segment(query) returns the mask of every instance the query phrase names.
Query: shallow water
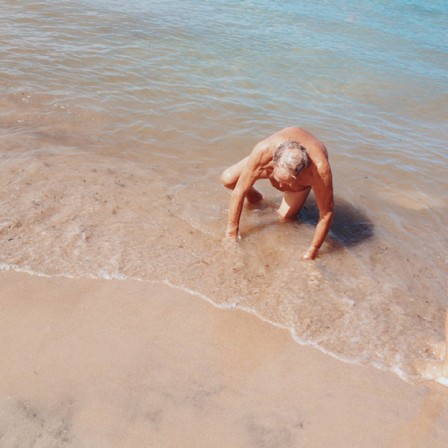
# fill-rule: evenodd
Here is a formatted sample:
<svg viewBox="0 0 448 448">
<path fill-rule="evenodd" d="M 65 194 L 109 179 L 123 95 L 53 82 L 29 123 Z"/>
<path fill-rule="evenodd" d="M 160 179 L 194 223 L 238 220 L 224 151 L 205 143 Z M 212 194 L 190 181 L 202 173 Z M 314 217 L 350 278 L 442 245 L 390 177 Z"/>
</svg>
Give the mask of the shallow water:
<svg viewBox="0 0 448 448">
<path fill-rule="evenodd" d="M 447 197 L 446 162 L 448 75 L 446 27 L 448 10 L 444 2 L 401 2 L 302 2 L 232 1 L 194 2 L 101 0 L 96 2 L 4 1 L 0 4 L 1 109 L 0 116 L 0 267 L 43 274 L 156 280 L 189 290 L 220 306 L 238 306 L 290 331 L 298 341 L 311 344 L 345 360 L 372 364 L 407 377 L 415 375 L 414 361 L 426 357 L 426 342 L 442 337 L 443 311 L 447 304 Z M 336 196 L 336 216 L 331 234 L 316 263 L 302 263 L 301 258 L 313 235 L 317 209 L 311 197 L 296 222 L 279 223 L 275 211 L 282 197 L 266 183 L 259 183 L 266 199 L 261 205 L 244 209 L 242 221 L 242 240 L 236 245 L 223 240 L 229 195 L 219 184 L 220 171 L 246 155 L 257 141 L 289 124 L 303 126 L 325 142 L 330 153 Z"/>
</svg>

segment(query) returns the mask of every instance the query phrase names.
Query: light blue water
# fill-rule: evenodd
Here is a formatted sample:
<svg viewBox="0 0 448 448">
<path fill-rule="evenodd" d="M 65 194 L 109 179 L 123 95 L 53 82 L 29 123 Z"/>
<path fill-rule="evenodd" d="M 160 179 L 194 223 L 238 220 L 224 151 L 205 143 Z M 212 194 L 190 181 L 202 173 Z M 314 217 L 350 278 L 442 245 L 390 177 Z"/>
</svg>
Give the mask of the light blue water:
<svg viewBox="0 0 448 448">
<path fill-rule="evenodd" d="M 132 0 L 24 1 L 0 1 L 0 85 L 4 94 L 0 100 L 0 266 L 52 275 L 130 277 L 167 282 L 194 292 L 221 306 L 239 306 L 291 331 L 298 340 L 315 345 L 341 358 L 368 363 L 413 375 L 412 361 L 425 355 L 425 340 L 441 338 L 447 295 L 447 223 L 448 57 L 448 4 L 443 1 L 211 1 Z M 297 260 L 313 234 L 312 203 L 300 222 L 279 226 L 274 211 L 280 196 L 263 184 L 266 206 L 243 214 L 243 240 L 236 252 L 222 244 L 229 197 L 218 184 L 219 172 L 247 154 L 257 141 L 289 124 L 307 128 L 327 144 L 333 169 L 337 210 L 335 226 L 319 261 L 307 266 Z"/>
</svg>

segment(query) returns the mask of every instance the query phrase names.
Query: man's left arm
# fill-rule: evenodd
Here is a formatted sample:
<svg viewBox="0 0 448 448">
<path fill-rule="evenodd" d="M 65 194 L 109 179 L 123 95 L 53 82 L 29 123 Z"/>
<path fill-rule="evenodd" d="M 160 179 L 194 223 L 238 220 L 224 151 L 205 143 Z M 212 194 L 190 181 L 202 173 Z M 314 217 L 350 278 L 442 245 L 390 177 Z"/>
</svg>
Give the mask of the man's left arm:
<svg viewBox="0 0 448 448">
<path fill-rule="evenodd" d="M 314 182 L 312 187 L 314 192 L 319 212 L 319 219 L 311 245 L 303 256 L 304 260 L 312 260 L 317 257 L 318 251 L 322 245 L 330 229 L 333 220 L 334 206 L 332 179 L 332 172 L 328 160 L 324 159 L 316 164 L 317 170 L 317 177 Z"/>
</svg>

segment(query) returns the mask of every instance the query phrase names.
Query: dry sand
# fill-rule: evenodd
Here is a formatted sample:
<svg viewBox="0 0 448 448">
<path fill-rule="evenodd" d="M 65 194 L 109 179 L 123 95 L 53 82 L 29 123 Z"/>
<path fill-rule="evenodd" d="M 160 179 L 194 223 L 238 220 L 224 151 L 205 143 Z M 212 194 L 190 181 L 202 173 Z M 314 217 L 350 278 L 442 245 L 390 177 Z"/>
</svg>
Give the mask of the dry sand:
<svg viewBox="0 0 448 448">
<path fill-rule="evenodd" d="M 218 309 L 198 298 L 164 285 L 133 281 L 109 281 L 35 277 L 27 274 L 5 272 L 0 274 L 0 341 L 0 448 L 39 447 L 122 448 L 143 447 L 180 448 L 286 447 L 444 448 L 448 447 L 448 389 L 436 384 L 408 384 L 394 375 L 368 367 L 345 364 L 312 348 L 297 345 L 286 331 L 274 327 L 243 311 Z"/>
</svg>

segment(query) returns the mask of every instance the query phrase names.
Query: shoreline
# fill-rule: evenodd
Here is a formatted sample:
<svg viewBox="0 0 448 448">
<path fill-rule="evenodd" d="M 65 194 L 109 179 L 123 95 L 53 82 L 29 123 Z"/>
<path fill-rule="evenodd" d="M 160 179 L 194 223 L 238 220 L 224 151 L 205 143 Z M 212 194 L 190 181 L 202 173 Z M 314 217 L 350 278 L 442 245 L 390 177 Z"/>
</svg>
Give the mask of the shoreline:
<svg viewBox="0 0 448 448">
<path fill-rule="evenodd" d="M 11 271 L 0 273 L 1 339 L 4 343 L 0 363 L 0 440 L 7 446 L 30 443 L 42 447 L 57 443 L 70 447 L 136 447 L 149 442 L 166 447 L 190 446 L 205 447 L 320 446 L 404 447 L 444 447 L 448 442 L 448 429 L 442 424 L 448 417 L 448 391 L 443 386 L 429 383 L 409 384 L 392 373 L 361 365 L 344 363 L 314 347 L 298 345 L 287 330 L 273 326 L 242 310 L 219 308 L 177 288 L 134 280 L 71 279 L 64 277 L 41 277 Z"/>
<path fill-rule="evenodd" d="M 307 347 L 317 350 L 339 362 L 355 365 L 365 365 L 355 360 L 336 354 L 314 342 L 308 341 L 301 338 L 290 328 L 269 320 L 252 309 L 233 303 L 222 305 L 216 303 L 205 295 L 185 287 L 176 285 L 167 280 L 160 282 L 123 276 L 100 276 L 78 277 L 67 274 L 59 274 L 51 275 L 23 268 L 13 265 L 4 265 L 0 264 L 0 276 L 4 273 L 15 273 L 27 275 L 34 277 L 53 279 L 61 278 L 62 279 L 83 281 L 83 279 L 97 281 L 116 281 L 120 282 L 125 281 L 146 283 L 152 285 L 164 285 L 172 289 L 196 298 L 207 303 L 218 310 L 235 310 L 250 314 L 255 318 L 275 328 L 288 333 L 294 342 L 300 346 Z M 418 384 L 424 382 L 425 379 L 411 376 L 407 374 L 399 368 L 389 369 L 380 364 L 372 365 L 368 366 L 386 373 L 395 375 L 402 380 L 410 384 Z"/>
</svg>

